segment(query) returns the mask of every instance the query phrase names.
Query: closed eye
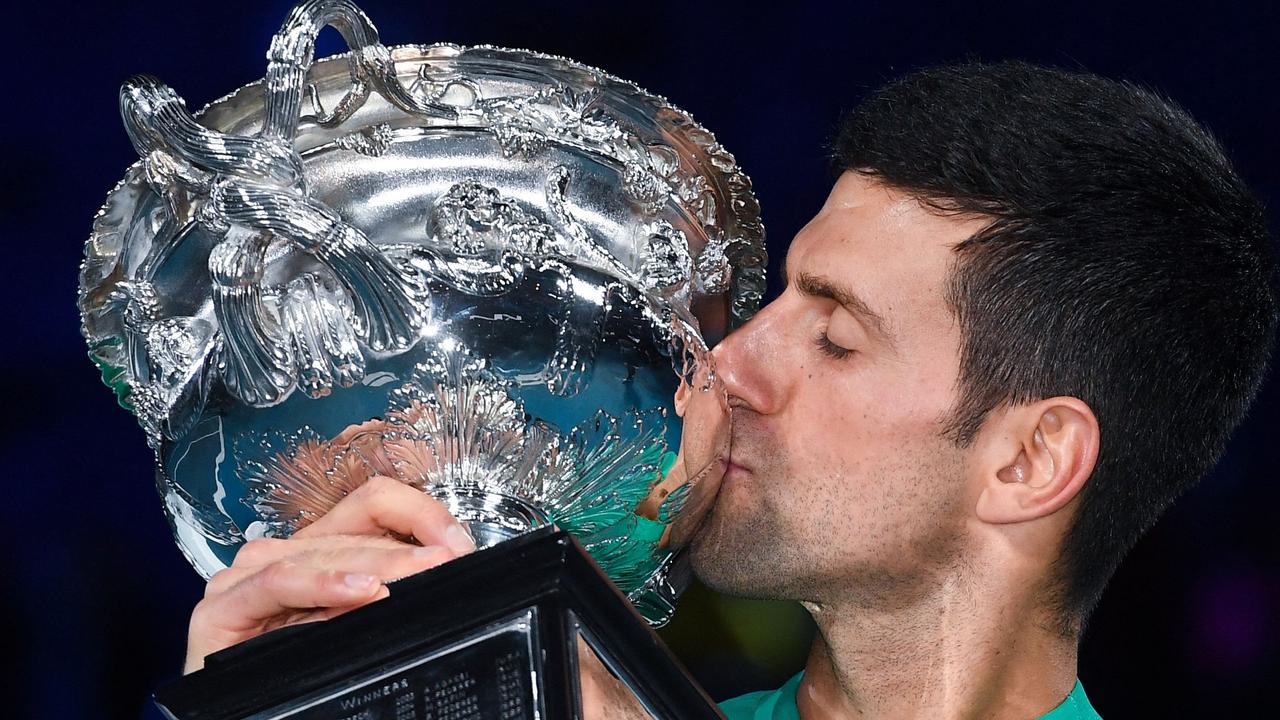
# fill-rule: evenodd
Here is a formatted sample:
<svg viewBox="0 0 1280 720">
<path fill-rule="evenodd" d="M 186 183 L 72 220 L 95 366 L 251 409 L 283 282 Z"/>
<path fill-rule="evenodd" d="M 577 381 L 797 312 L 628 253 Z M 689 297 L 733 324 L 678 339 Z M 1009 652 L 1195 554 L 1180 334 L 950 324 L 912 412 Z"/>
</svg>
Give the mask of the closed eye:
<svg viewBox="0 0 1280 720">
<path fill-rule="evenodd" d="M 842 347 L 831 341 L 824 330 L 815 337 L 815 343 L 821 352 L 836 360 L 841 360 L 846 358 L 853 354 L 854 350 Z"/>
</svg>

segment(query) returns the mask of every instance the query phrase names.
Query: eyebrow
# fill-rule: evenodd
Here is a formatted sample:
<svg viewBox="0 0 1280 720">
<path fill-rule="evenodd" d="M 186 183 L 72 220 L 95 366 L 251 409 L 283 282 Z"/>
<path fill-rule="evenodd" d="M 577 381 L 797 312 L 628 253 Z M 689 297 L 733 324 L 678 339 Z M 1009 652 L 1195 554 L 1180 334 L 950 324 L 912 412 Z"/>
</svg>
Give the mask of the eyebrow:
<svg viewBox="0 0 1280 720">
<path fill-rule="evenodd" d="M 896 343 L 887 320 L 873 309 L 852 290 L 842 286 L 829 279 L 802 272 L 797 275 L 794 283 L 797 290 L 804 295 L 834 300 L 865 323 L 892 347 Z M 784 283 L 790 284 L 784 262 L 783 273 Z"/>
</svg>

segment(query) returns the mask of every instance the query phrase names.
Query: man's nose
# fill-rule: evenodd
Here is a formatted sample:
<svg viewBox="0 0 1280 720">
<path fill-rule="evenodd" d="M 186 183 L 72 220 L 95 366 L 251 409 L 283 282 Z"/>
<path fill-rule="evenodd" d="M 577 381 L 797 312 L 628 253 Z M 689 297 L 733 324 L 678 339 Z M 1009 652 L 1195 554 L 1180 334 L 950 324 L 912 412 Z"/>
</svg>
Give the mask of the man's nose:
<svg viewBox="0 0 1280 720">
<path fill-rule="evenodd" d="M 731 405 L 745 405 L 756 412 L 766 415 L 775 412 L 781 407 L 787 373 L 793 371 L 794 359 L 789 357 L 789 349 L 794 343 L 788 342 L 786 317 L 782 299 L 778 299 L 763 308 L 747 323 L 724 338 L 712 351 L 716 364 L 716 372 L 724 383 Z"/>
</svg>

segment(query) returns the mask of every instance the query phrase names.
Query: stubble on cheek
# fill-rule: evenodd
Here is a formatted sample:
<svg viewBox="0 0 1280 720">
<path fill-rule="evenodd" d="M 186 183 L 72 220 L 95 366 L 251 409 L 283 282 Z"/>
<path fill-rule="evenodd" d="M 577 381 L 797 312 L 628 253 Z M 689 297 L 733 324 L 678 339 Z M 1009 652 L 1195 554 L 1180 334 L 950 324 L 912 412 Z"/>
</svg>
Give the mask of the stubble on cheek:
<svg viewBox="0 0 1280 720">
<path fill-rule="evenodd" d="M 691 557 L 694 570 L 703 583 L 720 592 L 756 599 L 775 599 L 780 597 L 780 587 L 793 572 L 799 558 L 797 537 L 791 525 L 796 519 L 790 503 L 783 493 L 788 492 L 788 456 L 763 434 L 744 423 L 734 430 L 734 448 L 749 448 L 752 467 L 747 474 L 726 478 L 701 530 L 692 542 Z"/>
<path fill-rule="evenodd" d="M 903 443 L 905 452 L 885 462 L 849 462 L 847 458 L 808 463 L 811 473 L 798 477 L 785 454 L 771 452 L 769 463 L 756 467 L 750 475 L 725 484 L 701 534 L 693 541 L 692 566 L 702 581 L 714 590 L 744 597 L 825 602 L 840 601 L 879 607 L 911 602 L 930 591 L 940 575 L 952 571 L 961 552 L 962 508 L 957 493 L 960 471 L 933 443 Z"/>
<path fill-rule="evenodd" d="M 825 580 L 825 592 L 839 597 L 844 602 L 882 610 L 914 603 L 933 592 L 941 578 L 955 571 L 963 550 L 962 473 L 945 452 L 941 453 L 932 444 L 904 443 L 905 452 L 892 461 L 861 469 L 844 481 L 831 486 L 843 490 L 829 499 L 831 504 L 848 508 L 848 513 L 830 528 L 829 541 L 815 547 L 815 563 Z"/>
</svg>

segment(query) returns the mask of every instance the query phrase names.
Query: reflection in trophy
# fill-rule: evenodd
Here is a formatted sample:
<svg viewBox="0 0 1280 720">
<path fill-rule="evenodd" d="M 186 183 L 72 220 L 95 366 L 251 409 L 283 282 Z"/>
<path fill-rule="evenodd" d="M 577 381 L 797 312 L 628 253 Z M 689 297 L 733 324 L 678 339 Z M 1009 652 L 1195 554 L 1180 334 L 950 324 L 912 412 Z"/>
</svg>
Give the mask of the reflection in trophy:
<svg viewBox="0 0 1280 720">
<path fill-rule="evenodd" d="M 373 476 L 393 477 L 443 501 L 483 548 L 551 524 L 571 533 L 651 623 L 663 623 L 675 606 L 682 546 L 714 498 L 728 443 L 728 411 L 706 346 L 755 311 L 763 284 L 763 230 L 749 182 L 726 151 L 684 112 L 624 81 L 568 60 L 524 51 L 446 45 L 385 47 L 364 13 L 346 0 L 315 0 L 296 6 L 271 44 L 267 76 L 191 114 L 174 91 L 147 75 L 129 79 L 119 94 L 124 125 L 140 156 L 97 215 L 81 272 L 79 305 L 91 356 L 121 401 L 136 414 L 157 454 L 157 481 L 178 545 L 205 577 L 228 565 L 238 547 L 253 537 L 290 536 Z M 344 35 L 350 53 L 313 62 L 314 38 L 328 24 Z"/>
</svg>

